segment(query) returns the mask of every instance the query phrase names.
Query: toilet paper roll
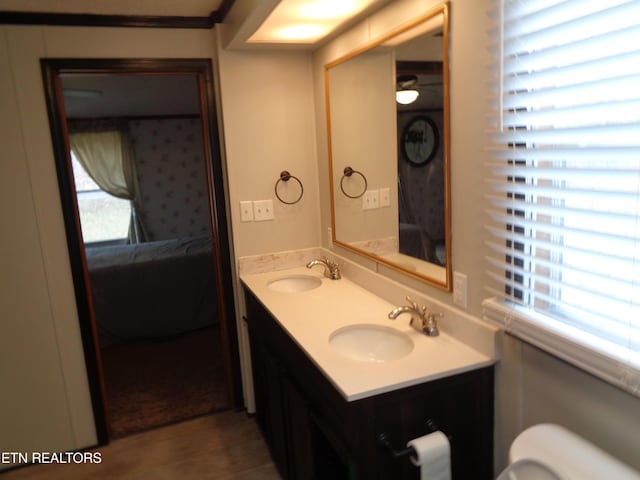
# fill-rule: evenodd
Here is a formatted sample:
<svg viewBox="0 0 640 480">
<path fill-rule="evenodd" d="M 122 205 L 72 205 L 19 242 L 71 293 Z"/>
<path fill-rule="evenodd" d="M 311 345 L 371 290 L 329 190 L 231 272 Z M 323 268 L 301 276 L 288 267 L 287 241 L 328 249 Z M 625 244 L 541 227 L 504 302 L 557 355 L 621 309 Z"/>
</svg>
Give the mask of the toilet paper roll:
<svg viewBox="0 0 640 480">
<path fill-rule="evenodd" d="M 408 442 L 407 446 L 412 448 L 416 451 L 416 455 L 411 457 L 411 462 L 420 468 L 421 476 L 421 480 L 451 480 L 450 449 L 450 445 L 447 437 L 442 431 L 437 431 L 432 433 L 416 438 Z"/>
</svg>

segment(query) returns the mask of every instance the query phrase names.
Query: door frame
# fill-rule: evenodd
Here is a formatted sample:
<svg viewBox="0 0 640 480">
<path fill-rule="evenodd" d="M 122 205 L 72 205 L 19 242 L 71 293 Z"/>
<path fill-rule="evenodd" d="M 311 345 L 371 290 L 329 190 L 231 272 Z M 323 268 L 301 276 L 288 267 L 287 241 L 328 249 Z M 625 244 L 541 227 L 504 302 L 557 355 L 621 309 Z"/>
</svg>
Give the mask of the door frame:
<svg viewBox="0 0 640 480">
<path fill-rule="evenodd" d="M 243 401 L 237 329 L 235 319 L 235 307 L 233 289 L 232 255 L 226 206 L 224 169 L 222 159 L 215 99 L 213 67 L 210 59 L 157 59 L 135 58 L 125 59 L 53 58 L 40 60 L 50 127 L 76 303 L 97 436 L 100 445 L 108 443 L 109 434 L 106 396 L 97 331 L 91 296 L 89 276 L 82 238 L 78 208 L 69 148 L 68 131 L 60 78 L 60 73 L 163 74 L 196 74 L 198 81 L 205 162 L 208 174 L 209 203 L 219 311 L 226 382 L 232 407 L 240 407 Z"/>
</svg>

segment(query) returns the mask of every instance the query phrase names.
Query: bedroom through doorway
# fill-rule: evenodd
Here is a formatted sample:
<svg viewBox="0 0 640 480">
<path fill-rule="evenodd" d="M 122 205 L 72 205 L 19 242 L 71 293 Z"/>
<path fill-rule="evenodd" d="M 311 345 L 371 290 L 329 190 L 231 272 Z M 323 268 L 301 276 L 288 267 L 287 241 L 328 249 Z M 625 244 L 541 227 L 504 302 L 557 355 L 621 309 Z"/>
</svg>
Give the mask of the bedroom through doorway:
<svg viewBox="0 0 640 480">
<path fill-rule="evenodd" d="M 238 406 L 240 386 L 227 239 L 217 134 L 212 117 L 211 66 L 207 60 L 161 61 L 107 61 L 58 60 L 42 66 L 45 76 L 60 95 L 48 99 L 70 255 L 96 419 L 100 442 Z"/>
</svg>

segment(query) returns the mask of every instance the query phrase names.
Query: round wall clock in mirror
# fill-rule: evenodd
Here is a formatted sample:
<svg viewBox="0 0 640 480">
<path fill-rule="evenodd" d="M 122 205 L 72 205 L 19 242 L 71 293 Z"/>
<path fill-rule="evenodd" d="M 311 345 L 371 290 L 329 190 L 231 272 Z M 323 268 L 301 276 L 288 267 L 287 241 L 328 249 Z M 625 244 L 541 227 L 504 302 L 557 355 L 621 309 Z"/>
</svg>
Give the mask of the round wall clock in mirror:
<svg viewBox="0 0 640 480">
<path fill-rule="evenodd" d="M 434 157 L 438 149 L 439 143 L 439 138 L 437 126 L 429 117 L 423 116 L 417 116 L 411 120 L 405 129 L 402 135 L 402 151 L 405 159 L 415 166 L 424 166 Z"/>
</svg>

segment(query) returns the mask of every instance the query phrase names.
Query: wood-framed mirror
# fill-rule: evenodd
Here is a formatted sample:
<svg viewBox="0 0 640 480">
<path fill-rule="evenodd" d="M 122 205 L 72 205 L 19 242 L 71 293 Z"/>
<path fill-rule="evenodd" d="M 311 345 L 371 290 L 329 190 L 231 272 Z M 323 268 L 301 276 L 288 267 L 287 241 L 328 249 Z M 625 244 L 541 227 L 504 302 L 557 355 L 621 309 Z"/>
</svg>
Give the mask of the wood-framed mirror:
<svg viewBox="0 0 640 480">
<path fill-rule="evenodd" d="M 449 67 L 449 4 L 445 3 L 382 36 L 376 40 L 325 65 L 325 91 L 331 198 L 333 243 L 339 246 L 444 290 L 452 290 L 451 246 Z M 398 91 L 417 91 L 417 97 L 411 103 L 400 103 Z"/>
</svg>

